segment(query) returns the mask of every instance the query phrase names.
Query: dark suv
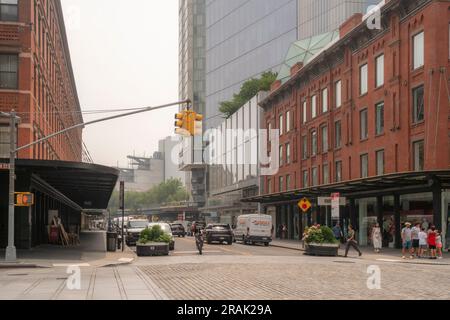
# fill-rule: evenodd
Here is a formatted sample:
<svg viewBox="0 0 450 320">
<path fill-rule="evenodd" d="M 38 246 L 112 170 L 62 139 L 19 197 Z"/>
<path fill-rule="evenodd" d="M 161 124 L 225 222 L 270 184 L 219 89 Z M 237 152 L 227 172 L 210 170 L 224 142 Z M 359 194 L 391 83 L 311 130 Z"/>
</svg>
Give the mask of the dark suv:
<svg viewBox="0 0 450 320">
<path fill-rule="evenodd" d="M 173 236 L 184 237 L 186 236 L 186 232 L 184 226 L 181 224 L 173 223 L 175 224 L 170 224 L 170 225 L 172 232 Z"/>
<path fill-rule="evenodd" d="M 213 242 L 218 242 L 220 243 L 227 242 L 228 245 L 232 245 L 233 241 L 233 232 L 229 224 L 210 224 L 206 227 L 205 232 L 206 243 L 210 244 Z"/>
</svg>

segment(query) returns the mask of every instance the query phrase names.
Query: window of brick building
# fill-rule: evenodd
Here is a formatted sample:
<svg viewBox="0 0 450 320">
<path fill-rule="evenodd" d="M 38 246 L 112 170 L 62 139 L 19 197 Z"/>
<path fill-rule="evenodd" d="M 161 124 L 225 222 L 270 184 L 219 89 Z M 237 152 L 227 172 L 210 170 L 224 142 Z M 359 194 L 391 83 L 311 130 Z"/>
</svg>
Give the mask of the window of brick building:
<svg viewBox="0 0 450 320">
<path fill-rule="evenodd" d="M 10 154 L 9 155 L 10 147 L 10 129 L 8 125 L 6 125 L 0 124 L 0 158 L 9 158 Z"/>
<path fill-rule="evenodd" d="M 0 54 L 0 89 L 18 89 L 18 56 L 13 54 Z"/>
<path fill-rule="evenodd" d="M 287 145 L 286 143 L 286 164 L 290 164 L 291 162 L 291 146 L 289 142 Z"/>
<path fill-rule="evenodd" d="M 382 103 L 378 103 L 375 108 L 376 116 L 376 135 L 379 135 L 384 133 L 384 102 L 380 102 Z"/>
<path fill-rule="evenodd" d="M 303 136 L 302 139 L 302 159 L 304 160 L 308 158 L 308 141 L 307 136 Z"/>
<path fill-rule="evenodd" d="M 413 122 L 416 123 L 424 121 L 424 87 L 423 85 L 413 89 Z"/>
<path fill-rule="evenodd" d="M 303 172 L 303 188 L 308 188 L 309 186 L 309 181 L 308 172 L 309 171 L 305 170 Z"/>
<path fill-rule="evenodd" d="M 337 149 L 341 148 L 342 142 L 342 132 L 341 121 L 336 121 L 335 124 L 335 148 Z"/>
<path fill-rule="evenodd" d="M 317 144 L 317 130 L 316 132 L 315 130 L 311 132 L 311 154 L 312 156 L 316 156 L 318 151 Z"/>
<path fill-rule="evenodd" d="M 268 179 L 268 187 L 267 191 L 269 191 L 266 193 L 271 194 L 272 194 L 272 180 L 270 179 Z"/>
<path fill-rule="evenodd" d="M 423 171 L 424 169 L 424 141 L 422 140 L 418 141 L 413 144 L 413 149 L 414 171 Z"/>
<path fill-rule="evenodd" d="M 329 147 L 328 140 L 328 128 L 327 126 L 323 126 L 321 129 L 322 151 L 322 153 L 324 153 L 328 152 Z"/>
<path fill-rule="evenodd" d="M 312 113 L 312 119 L 316 118 L 317 116 L 317 97 L 318 96 L 314 95 L 311 100 L 311 111 L 312 109 L 311 115 Z"/>
<path fill-rule="evenodd" d="M 284 165 L 283 156 L 284 149 L 283 146 L 280 146 L 279 149 L 279 165 L 282 166 Z"/>
<path fill-rule="evenodd" d="M 335 84 L 335 106 L 336 108 L 340 108 L 342 105 L 342 83 L 341 81 L 337 81 Z"/>
<path fill-rule="evenodd" d="M 384 150 L 381 150 L 376 152 L 377 170 L 377 176 L 380 176 L 385 174 L 385 154 Z"/>
<path fill-rule="evenodd" d="M 368 113 L 367 109 L 360 111 L 360 139 L 363 140 L 367 139 L 368 137 Z"/>
<path fill-rule="evenodd" d="M 385 66 L 384 59 L 384 55 L 381 55 L 376 58 L 376 86 L 377 88 L 383 86 L 384 84 L 384 64 Z"/>
<path fill-rule="evenodd" d="M 292 120 L 291 111 L 288 111 L 286 114 L 286 133 L 290 132 L 292 130 L 291 121 Z"/>
<path fill-rule="evenodd" d="M 337 161 L 335 164 L 335 182 L 337 183 L 342 181 L 342 161 Z"/>
<path fill-rule="evenodd" d="M 322 167 L 322 176 L 323 184 L 325 185 L 330 183 L 329 178 L 329 168 L 328 164 L 324 164 Z"/>
<path fill-rule="evenodd" d="M 307 121 L 307 103 L 306 99 L 303 103 L 303 118 L 302 120 L 304 125 Z"/>
<path fill-rule="evenodd" d="M 312 168 L 312 185 L 313 187 L 318 185 L 319 184 L 318 177 L 319 179 L 318 174 L 318 169 L 316 168 Z"/>
<path fill-rule="evenodd" d="M 287 175 L 286 178 L 286 189 L 287 191 L 291 190 L 291 175 Z"/>
<path fill-rule="evenodd" d="M 363 95 L 367 93 L 368 91 L 368 66 L 369 65 L 365 64 L 360 67 L 360 95 Z"/>
<path fill-rule="evenodd" d="M 324 88 L 326 89 L 322 90 L 322 113 L 324 113 L 328 112 L 328 88 Z"/>
<path fill-rule="evenodd" d="M 284 187 L 284 178 L 285 177 L 281 176 L 279 178 L 279 192 L 282 192 Z"/>
<path fill-rule="evenodd" d="M 361 155 L 360 160 L 361 178 L 367 178 L 369 174 L 368 170 L 369 168 L 369 161 L 368 154 L 363 154 L 365 155 Z"/>
<path fill-rule="evenodd" d="M 424 32 L 420 32 L 413 37 L 413 69 L 415 70 L 419 68 L 424 66 Z"/>
<path fill-rule="evenodd" d="M 282 113 L 279 117 L 279 130 L 280 135 L 283 135 L 284 133 L 284 118 Z"/>
<path fill-rule="evenodd" d="M 17 21 L 18 19 L 18 0 L 0 0 L 0 20 L 3 21 Z"/>
</svg>

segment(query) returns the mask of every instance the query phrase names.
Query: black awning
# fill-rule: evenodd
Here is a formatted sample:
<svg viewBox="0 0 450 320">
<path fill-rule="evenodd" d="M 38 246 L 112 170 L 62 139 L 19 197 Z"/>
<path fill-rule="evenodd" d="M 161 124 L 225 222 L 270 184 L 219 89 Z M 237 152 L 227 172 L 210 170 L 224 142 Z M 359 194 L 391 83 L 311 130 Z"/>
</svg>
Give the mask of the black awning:
<svg viewBox="0 0 450 320">
<path fill-rule="evenodd" d="M 33 160 L 24 160 L 20 159 L 16 162 L 18 175 L 21 172 L 27 172 L 32 175 L 37 176 L 83 209 L 106 209 L 118 179 L 119 171 L 113 168 L 97 165 L 82 163 L 55 161 Z"/>
<path fill-rule="evenodd" d="M 450 189 L 450 171 L 443 171 L 414 172 L 404 173 L 400 173 L 348 181 L 340 183 L 331 184 L 296 190 L 247 198 L 240 200 L 243 202 L 269 203 L 295 201 L 305 197 L 312 199 L 323 196 L 329 196 L 333 193 L 339 193 L 344 197 L 358 197 L 374 193 L 379 193 L 400 192 L 403 190 L 409 190 L 427 188 L 431 188 L 435 183 L 439 183 L 442 189 Z"/>
</svg>

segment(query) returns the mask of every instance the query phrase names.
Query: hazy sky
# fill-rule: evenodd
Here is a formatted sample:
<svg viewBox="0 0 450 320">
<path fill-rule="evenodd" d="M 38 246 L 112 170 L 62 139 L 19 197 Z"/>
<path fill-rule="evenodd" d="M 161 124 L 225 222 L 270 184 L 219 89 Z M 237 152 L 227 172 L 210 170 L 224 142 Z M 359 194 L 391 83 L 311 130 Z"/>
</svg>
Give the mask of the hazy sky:
<svg viewBox="0 0 450 320">
<path fill-rule="evenodd" d="M 73 67 L 82 110 L 117 109 L 153 106 L 178 101 L 178 0 L 166 0 L 162 1 L 150 0 L 61 0 L 63 7 Z M 151 155 L 158 147 L 158 140 L 174 134 L 173 122 L 177 107 L 164 110 L 94 125 L 84 130 L 84 140 L 92 156 L 95 163 L 116 166 L 118 161 L 121 166 L 127 166 L 128 162 L 126 156 L 134 152 L 138 155 Z M 85 121 L 101 118 L 105 114 L 84 116 Z"/>
</svg>

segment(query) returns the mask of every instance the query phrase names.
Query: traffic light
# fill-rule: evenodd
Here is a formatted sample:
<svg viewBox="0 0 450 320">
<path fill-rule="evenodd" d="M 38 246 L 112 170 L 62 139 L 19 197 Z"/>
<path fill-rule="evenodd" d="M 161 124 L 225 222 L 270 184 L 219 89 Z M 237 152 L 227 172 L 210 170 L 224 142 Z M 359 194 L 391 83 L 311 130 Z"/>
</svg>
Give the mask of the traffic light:
<svg viewBox="0 0 450 320">
<path fill-rule="evenodd" d="M 203 115 L 197 114 L 196 112 L 189 110 L 185 110 L 175 115 L 175 120 L 176 118 L 175 124 L 176 128 L 175 133 L 180 135 L 189 136 L 195 136 L 202 135 L 203 128 L 202 123 L 203 119 Z"/>
<path fill-rule="evenodd" d="M 194 122 L 193 127 L 192 125 L 193 130 L 191 133 L 192 136 L 201 136 L 203 133 L 203 115 L 195 113 L 194 114 L 193 119 L 194 117 Z"/>
<path fill-rule="evenodd" d="M 15 193 L 15 206 L 18 207 L 29 207 L 34 205 L 34 194 L 30 193 Z"/>
<path fill-rule="evenodd" d="M 175 128 L 175 133 L 181 135 L 189 135 L 188 124 L 187 114 L 186 111 L 182 111 L 181 113 L 177 113 L 175 116 L 176 122 L 175 120 L 175 124 L 176 130 Z"/>
</svg>

